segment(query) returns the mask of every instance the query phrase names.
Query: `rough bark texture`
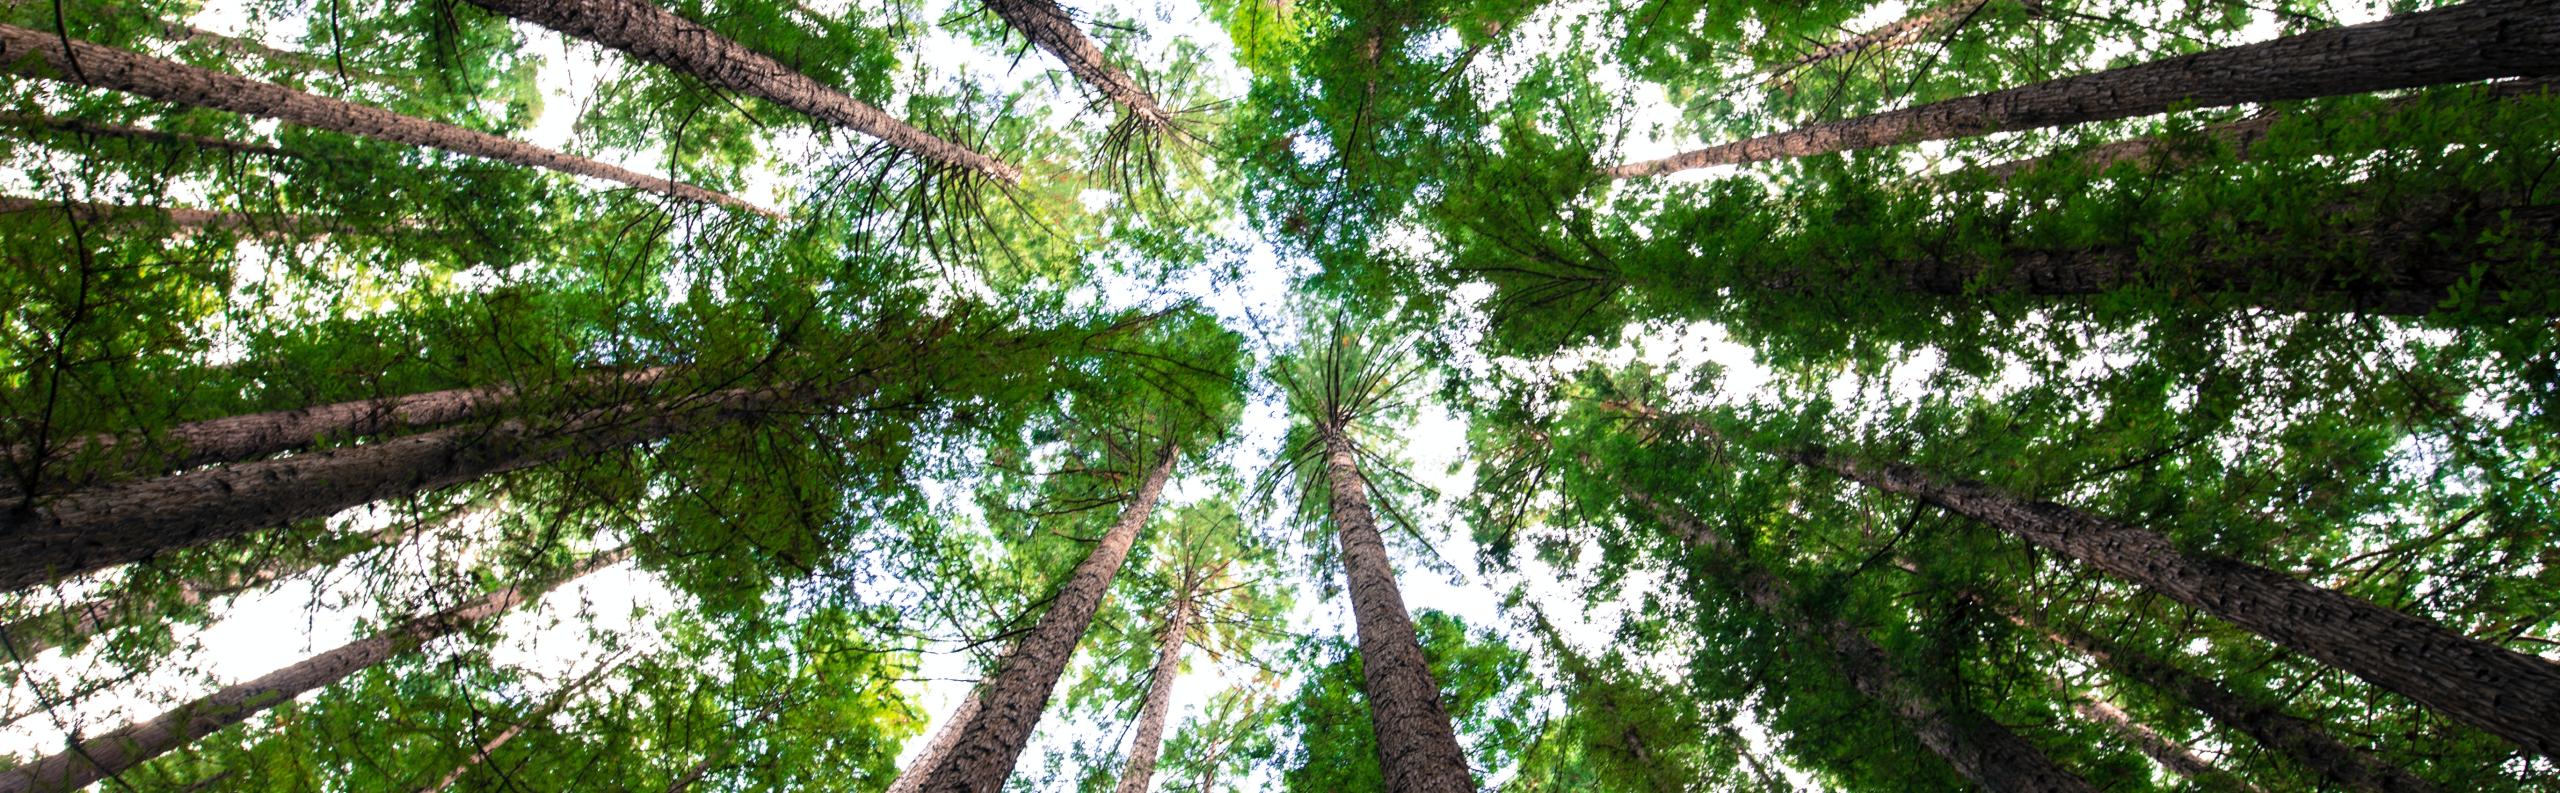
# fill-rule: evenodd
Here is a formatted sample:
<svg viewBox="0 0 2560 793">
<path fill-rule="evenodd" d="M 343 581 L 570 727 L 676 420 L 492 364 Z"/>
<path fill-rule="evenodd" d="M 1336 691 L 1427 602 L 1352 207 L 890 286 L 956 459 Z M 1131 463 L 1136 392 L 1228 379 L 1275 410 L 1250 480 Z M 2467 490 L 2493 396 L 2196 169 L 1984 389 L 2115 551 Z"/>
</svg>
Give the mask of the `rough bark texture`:
<svg viewBox="0 0 2560 793">
<path fill-rule="evenodd" d="M 2316 723 L 2288 714 L 2264 695 L 2251 695 L 2157 657 L 2125 648 L 2112 641 L 2067 627 L 2051 626 L 2010 613 L 2010 619 L 2084 655 L 2113 674 L 2168 695 L 2233 730 L 2246 734 L 2266 747 L 2345 789 L 2373 793 L 2440 793 L 2440 789 L 2400 767 L 2337 739 Z"/>
<path fill-rule="evenodd" d="M 1386 790 L 1390 793 L 1470 793 L 1477 788 L 1450 719 L 1440 701 L 1440 687 L 1431 674 L 1387 557 L 1350 440 L 1335 425 L 1324 432 L 1326 476 L 1330 491 L 1330 515 L 1335 528 L 1357 630 L 1358 646 Z"/>
<path fill-rule="evenodd" d="M 2185 108 L 2269 102 L 2519 76 L 2545 76 L 2560 72 L 2560 17 L 2549 0 L 2476 0 L 2461 5 L 2398 15 L 2369 24 L 2328 29 L 1839 121 L 1608 168 L 1607 175 L 1623 180 L 1711 166 L 1815 155 L 1872 147 L 2127 118 Z"/>
<path fill-rule="evenodd" d="M 885 793 L 916 793 L 922 789 L 927 776 L 940 767 L 962 736 L 972 729 L 972 724 L 982 707 L 985 681 L 972 687 L 951 715 L 933 735 L 926 747 L 888 787 Z M 1010 656 L 1012 650 L 1008 649 L 1005 655 Z"/>
<path fill-rule="evenodd" d="M 927 775 L 921 789 L 933 793 L 996 793 L 1003 788 L 1067 665 L 1150 514 L 1179 456 L 1168 446 L 1142 480 L 1123 513 L 1056 594 L 1048 610 L 1001 664 L 996 677 L 985 686 L 979 712 L 934 770 Z"/>
<path fill-rule="evenodd" d="M 432 148 L 625 184 L 639 189 L 684 200 L 719 205 L 779 218 L 779 214 L 727 195 L 497 136 L 312 94 L 261 81 L 206 70 L 171 61 L 7 25 L 0 25 L 0 68 L 14 74 L 131 93 L 161 101 L 265 117 L 344 134 Z"/>
<path fill-rule="evenodd" d="M 1905 464 L 1874 465 L 1816 448 L 1786 452 L 1786 459 L 1961 514 L 2235 624 L 2274 643 L 2408 697 L 2441 714 L 2511 740 L 2543 756 L 2560 757 L 2560 664 L 2464 636 L 2434 623 L 2254 565 L 2181 551 L 2158 533 L 2051 503 L 2021 499 L 1975 482 L 1950 482 Z"/>
<path fill-rule="evenodd" d="M 68 484 L 162 474 L 213 464 L 251 461 L 332 442 L 367 436 L 431 429 L 493 415 L 514 404 L 521 391 L 508 385 L 437 391 L 227 417 L 175 425 L 146 444 L 129 443 L 109 434 L 71 440 L 49 453 L 59 458 L 98 454 L 105 459 L 81 471 L 81 478 Z M 660 382 L 671 370 L 660 366 L 596 379 L 610 385 L 643 388 Z M 30 450 L 21 446 L 8 449 L 8 458 L 23 471 L 30 463 Z"/>
<path fill-rule="evenodd" d="M 371 443 L 75 491 L 45 503 L 0 514 L 0 591 L 11 591 L 307 518 L 317 518 L 369 502 L 430 491 L 485 476 L 670 436 L 815 396 L 779 389 L 742 389 L 721 392 L 675 406 L 627 404 L 582 414 L 545 427 L 517 418 L 485 426 L 458 426 Z"/>
<path fill-rule="evenodd" d="M 1188 598 L 1176 601 L 1158 638 L 1157 655 L 1145 701 L 1140 714 L 1136 732 L 1116 789 L 1117 793 L 1147 793 L 1158 759 L 1163 735 L 1171 708 L 1173 688 L 1179 673 L 1179 667 L 1186 634 L 1190 628 L 1194 605 Z"/>
<path fill-rule="evenodd" d="M 126 771 L 146 761 L 310 691 L 324 687 L 404 651 L 499 614 L 560 584 L 628 558 L 628 548 L 595 555 L 563 575 L 541 583 L 511 586 L 448 609 L 411 620 L 260 677 L 230 686 L 154 718 L 82 742 L 75 748 L 0 773 L 0 793 L 68 793 Z"/>
<path fill-rule="evenodd" d="M 1099 47 L 1078 28 L 1059 5 L 1052 0 L 981 0 L 982 4 L 1031 41 L 1064 62 L 1070 72 L 1087 85 L 1121 106 L 1143 125 L 1161 131 L 1173 131 L 1173 119 L 1154 98 L 1125 73 L 1110 63 Z"/>
<path fill-rule="evenodd" d="M 914 127 L 703 26 L 640 0 L 469 0 L 475 5 L 618 50 L 634 57 L 680 71 L 718 86 L 756 96 L 819 120 L 875 137 L 897 148 L 943 165 L 966 169 L 1009 184 L 1020 181 L 1018 168 Z"/>
<path fill-rule="evenodd" d="M 243 142 L 208 136 L 180 133 L 66 117 L 31 114 L 0 114 L 0 124 L 23 129 L 33 129 L 84 137 L 116 138 L 234 153 L 283 157 L 300 157 L 297 153 L 269 144 Z"/>
<path fill-rule="evenodd" d="M 1621 493 L 1678 533 L 1685 542 L 1718 558 L 1736 589 L 1755 606 L 1821 646 L 1836 668 L 1858 691 L 1895 716 L 1927 748 L 1947 761 L 1959 774 L 1991 791 L 2081 791 L 2095 793 L 2097 789 L 2004 727 L 1958 709 L 1905 677 L 1884 650 L 1859 628 L 1839 619 L 1822 619 L 1803 611 L 1790 584 L 1741 560 L 1740 554 L 1726 539 L 1683 510 L 1656 500 L 1650 494 L 1621 485 Z"/>
</svg>

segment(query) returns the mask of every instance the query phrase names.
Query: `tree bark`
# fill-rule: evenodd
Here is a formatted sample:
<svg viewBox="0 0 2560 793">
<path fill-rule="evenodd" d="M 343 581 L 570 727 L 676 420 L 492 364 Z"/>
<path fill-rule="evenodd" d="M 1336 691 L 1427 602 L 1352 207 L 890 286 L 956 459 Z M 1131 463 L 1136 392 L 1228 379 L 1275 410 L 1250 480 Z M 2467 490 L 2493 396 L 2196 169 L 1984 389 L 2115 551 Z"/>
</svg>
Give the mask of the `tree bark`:
<svg viewBox="0 0 2560 793">
<path fill-rule="evenodd" d="M 727 195 L 490 134 L 307 93 L 270 83 L 206 70 L 171 61 L 7 25 L 0 25 L 0 67 L 19 75 L 126 92 L 162 101 L 270 118 L 344 134 L 442 150 L 619 183 L 682 200 L 718 205 L 778 218 L 782 215 Z"/>
<path fill-rule="evenodd" d="M 482 8 L 615 49 L 634 57 L 694 76 L 714 85 L 763 98 L 832 125 L 847 128 L 881 140 L 894 147 L 942 165 L 964 169 L 1008 184 L 1019 183 L 1020 171 L 1013 166 L 925 132 L 703 26 L 641 0 L 469 0 Z"/>
<path fill-rule="evenodd" d="M 1797 57 L 1771 70 L 1769 80 L 1774 82 L 1794 71 L 1840 57 L 1872 50 L 1887 50 L 1908 46 L 1944 22 L 1972 15 L 1986 0 L 1960 0 L 1932 8 L 1833 44 L 1820 47 Z"/>
<path fill-rule="evenodd" d="M 37 129 L 77 136 L 118 138 L 233 153 L 281 157 L 300 157 L 300 154 L 270 144 L 243 142 L 208 136 L 165 131 L 77 118 L 32 114 L 0 114 L 0 124 L 25 129 Z"/>
<path fill-rule="evenodd" d="M 1351 441 L 1340 424 L 1322 428 L 1327 480 L 1330 490 L 1330 509 L 1356 625 L 1359 651 L 1386 790 L 1390 793 L 1471 793 L 1475 788 L 1471 770 L 1440 699 L 1440 687 L 1433 678 L 1386 554 Z"/>
<path fill-rule="evenodd" d="M 1156 660 L 1134 738 L 1116 789 L 1117 793 L 1147 793 L 1160 751 L 1162 738 L 1171 707 L 1173 687 L 1178 676 L 1182 652 L 1193 615 L 1194 605 L 1187 595 L 1176 601 L 1159 637 Z"/>
<path fill-rule="evenodd" d="M 157 443 L 125 443 L 112 433 L 73 439 L 48 452 L 48 456 L 101 455 L 107 459 L 68 484 L 159 475 L 220 463 L 247 462 L 351 438 L 433 429 L 498 414 L 518 401 L 522 390 L 513 386 L 487 386 L 420 393 L 226 417 L 176 425 L 152 438 Z M 594 378 L 595 384 L 643 389 L 663 381 L 672 368 L 655 367 Z M 32 468 L 31 450 L 23 445 L 8 448 L 8 459 L 22 471 Z"/>
<path fill-rule="evenodd" d="M 572 696 L 596 682 L 615 667 L 618 663 L 606 663 L 559 691 L 540 709 L 513 723 L 484 743 L 471 755 L 432 785 L 423 789 L 421 793 L 440 793 L 451 788 L 471 769 L 483 763 L 498 750 L 522 733 L 532 724 L 548 717 L 566 704 Z"/>
<path fill-rule="evenodd" d="M 501 613 L 562 583 L 625 560 L 630 552 L 625 548 L 594 555 L 564 574 L 539 583 L 516 584 L 439 612 L 416 618 L 249 681 L 233 685 L 144 722 L 139 722 L 82 742 L 66 751 L 0 773 L 0 793 L 68 793 L 122 773 L 142 763 L 310 691 L 322 688 L 431 640 L 454 633 Z"/>
<path fill-rule="evenodd" d="M 1777 453 L 1782 459 L 1963 515 L 2237 625 L 2275 644 L 2350 673 L 2448 717 L 2506 738 L 2543 756 L 2560 757 L 2560 664 L 2464 636 L 2434 623 L 2271 570 L 2234 560 L 2182 551 L 2158 533 L 2049 502 L 2021 499 L 1977 482 L 1948 482 L 1908 464 L 1874 464 L 1811 446 Z M 1699 420 L 1683 417 L 1677 425 L 1695 434 L 1720 441 L 1722 437 Z"/>
<path fill-rule="evenodd" d="M 1010 776 L 1067 665 L 1149 517 L 1178 459 L 1177 451 L 1168 445 L 1139 484 L 1117 522 L 1071 574 L 1035 627 L 1000 664 L 998 674 L 985 687 L 979 712 L 934 770 L 926 776 L 921 789 L 932 792 L 998 793 Z"/>
<path fill-rule="evenodd" d="M 1708 553 L 1737 591 L 1756 607 L 1822 647 L 1835 669 L 1858 691 L 1894 716 L 1927 748 L 1947 761 L 1959 774 L 1991 791 L 2079 791 L 2095 793 L 2096 787 L 2052 761 L 2038 749 L 2004 727 L 1946 701 L 1904 676 L 1886 652 L 1860 629 L 1840 619 L 1821 619 L 1804 611 L 1790 584 L 1744 561 L 1738 548 L 1688 513 L 1621 482 L 1620 493 L 1666 525 L 1692 547 Z"/>
<path fill-rule="evenodd" d="M 1172 116 L 1127 74 L 1110 63 L 1098 46 L 1080 30 L 1054 0 L 980 0 L 984 5 L 1035 44 L 1059 58 L 1077 78 L 1122 107 L 1146 127 L 1167 132 L 1175 130 Z"/>
<path fill-rule="evenodd" d="M 885 793 L 917 793 L 922 790 L 927 776 L 939 768 L 963 735 L 971 731 L 973 723 L 982 708 L 986 680 L 972 687 L 940 729 L 936 731 L 923 751 L 893 780 Z M 1010 647 L 1005 655 L 1010 656 Z"/>
<path fill-rule="evenodd" d="M 81 223 L 114 228 L 150 228 L 162 222 L 184 234 L 217 230 L 266 236 L 325 234 L 342 230 L 342 224 L 298 215 L 268 216 L 229 213 L 190 208 L 125 205 L 79 201 L 63 202 L 14 196 L 0 196 L 0 213 L 66 212 Z"/>
<path fill-rule="evenodd" d="M 2068 685 L 2057 679 L 2056 683 L 2075 698 L 2073 707 L 2075 713 L 2124 740 L 2163 769 L 2196 783 L 2206 789 L 2256 792 L 2258 788 L 2229 774 L 2185 745 L 2160 734 L 2155 730 L 2134 720 L 2129 713 L 2089 692 L 2070 692 Z"/>
<path fill-rule="evenodd" d="M 2545 76 L 2560 72 L 2560 19 L 2547 0 L 2474 0 L 2460 5 L 2398 15 L 2368 24 L 2322 30 L 1823 124 L 1687 152 L 1662 159 L 1621 164 L 1605 170 L 1612 178 L 1631 179 L 1713 166 L 1817 155 L 1872 147 L 2127 118 L 2179 109 L 2281 101 L 2517 76 Z"/>
<path fill-rule="evenodd" d="M 773 388 L 727 390 L 673 405 L 621 404 L 542 426 L 525 419 L 453 427 L 356 446 L 326 449 L 286 457 L 84 489 L 0 515 L 0 591 L 12 591 L 302 519 L 315 518 L 374 501 L 426 492 L 482 477 L 663 438 L 784 406 L 815 401 L 820 394 Z"/>
</svg>

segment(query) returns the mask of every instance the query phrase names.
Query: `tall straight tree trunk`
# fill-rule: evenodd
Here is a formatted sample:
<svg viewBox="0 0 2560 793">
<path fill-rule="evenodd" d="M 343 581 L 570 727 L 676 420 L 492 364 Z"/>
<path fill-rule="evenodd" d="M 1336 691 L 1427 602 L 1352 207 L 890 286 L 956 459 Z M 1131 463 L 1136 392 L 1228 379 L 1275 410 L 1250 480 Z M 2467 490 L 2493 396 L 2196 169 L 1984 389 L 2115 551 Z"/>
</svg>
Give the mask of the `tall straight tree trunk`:
<svg viewBox="0 0 2560 793">
<path fill-rule="evenodd" d="M 182 233 L 195 233 L 215 230 L 270 235 L 301 235 L 330 233 L 339 230 L 339 223 L 297 215 L 265 216 L 229 213 L 191 208 L 112 204 L 82 201 L 64 202 L 15 196 L 0 195 L 0 213 L 66 212 L 81 223 L 113 228 L 149 228 L 162 223 Z"/>
<path fill-rule="evenodd" d="M 2030 791 L 2080 791 L 2094 793 L 2097 789 L 2001 725 L 1967 712 L 1906 678 L 1885 651 L 1857 627 L 1839 619 L 1821 619 L 1804 611 L 1792 585 L 1746 562 L 1731 542 L 1685 511 L 1655 499 L 1648 493 L 1619 483 L 1621 493 L 1669 527 L 1692 547 L 1706 552 L 1748 602 L 1821 646 L 1833 665 L 1854 688 L 1898 719 L 1923 745 L 1945 760 L 1961 775 L 1990 791 L 2026 793 Z"/>
<path fill-rule="evenodd" d="M 572 37 L 598 43 L 640 59 L 679 71 L 723 88 L 757 96 L 830 124 L 880 139 L 894 147 L 942 165 L 964 169 L 1009 184 L 1020 181 L 1018 168 L 953 142 L 931 135 L 699 24 L 640 0 L 469 0 L 490 11 L 550 28 Z"/>
<path fill-rule="evenodd" d="M 2403 14 L 2363 25 L 2329 29 L 1817 125 L 1606 169 L 1613 179 L 1638 178 L 1712 166 L 1808 156 L 1889 145 L 2111 120 L 2189 108 L 2270 102 L 2519 76 L 2544 76 L 2560 73 L 2560 16 L 2547 0 L 2475 0 L 2461 5 Z"/>
<path fill-rule="evenodd" d="M 1870 463 L 1814 447 L 1777 452 L 1780 458 L 1960 514 L 2237 625 L 2272 642 L 2407 697 L 2440 714 L 2500 736 L 2546 757 L 2560 757 L 2560 664 L 2467 637 L 2425 620 L 2255 565 L 2182 551 L 2161 534 L 2056 504 L 2019 498 L 1976 482 L 1950 482 L 1909 465 Z M 1721 439 L 1712 428 L 1693 418 L 1681 418 L 1678 425 L 1705 438 Z"/>
<path fill-rule="evenodd" d="M 1339 424 L 1322 428 L 1330 508 L 1355 621 L 1366 696 L 1370 708 L 1386 790 L 1390 793 L 1471 793 L 1475 788 L 1471 769 L 1457 741 L 1453 725 L 1440 700 L 1440 687 L 1432 676 L 1379 533 L 1352 442 Z"/>
<path fill-rule="evenodd" d="M 1158 638 L 1156 659 L 1145 701 L 1140 714 L 1136 733 L 1116 789 L 1117 793 L 1147 793 L 1160 751 L 1162 738 L 1171 708 L 1173 688 L 1177 678 L 1186 635 L 1191 626 L 1195 605 L 1186 593 L 1175 602 Z"/>
<path fill-rule="evenodd" d="M 165 131 L 77 118 L 36 114 L 0 114 L 0 124 L 22 129 L 43 130 L 72 136 L 117 138 L 214 151 L 280 157 L 298 157 L 302 155 L 274 145 L 236 141 L 215 137 Z"/>
<path fill-rule="evenodd" d="M 153 443 L 128 443 L 109 433 L 71 440 L 48 452 L 49 457 L 96 455 L 105 458 L 70 485 L 98 480 L 151 476 L 214 464 L 252 461 L 287 452 L 307 450 L 325 442 L 435 428 L 495 415 L 517 402 L 522 390 L 512 385 L 454 389 L 249 414 L 179 424 L 155 435 Z M 644 388 L 662 381 L 673 369 L 655 367 L 588 379 L 599 385 Z M 33 454 L 26 446 L 8 448 L 8 459 L 23 472 L 31 467 Z"/>
<path fill-rule="evenodd" d="M 932 736 L 926 746 L 889 785 L 885 793 L 917 793 L 922 790 L 927 776 L 939 768 L 963 735 L 971 731 L 973 723 L 982 709 L 984 692 L 987 681 L 982 681 L 970 689 L 951 715 Z"/>
<path fill-rule="evenodd" d="M 600 680 L 619 664 L 615 662 L 608 662 L 555 693 L 552 698 L 536 711 L 511 724 L 489 740 L 484 742 L 472 754 L 432 785 L 422 789 L 421 793 L 440 793 L 451 788 L 473 768 L 485 763 L 495 752 L 523 733 L 534 723 L 549 717 L 563 707 L 575 695 Z"/>
<path fill-rule="evenodd" d="M 537 583 L 531 582 L 510 586 L 442 611 L 413 619 L 249 681 L 233 685 L 153 718 L 81 742 L 73 748 L 0 774 L 0 793 L 68 793 L 125 772 L 142 763 L 310 691 L 322 688 L 434 639 L 454 633 L 502 613 L 561 584 L 629 558 L 628 547 L 594 555 L 562 575 Z"/>
<path fill-rule="evenodd" d="M 776 408 L 818 401 L 825 394 L 773 388 L 722 391 L 677 405 L 624 404 L 580 414 L 548 427 L 517 418 L 486 426 L 464 425 L 370 443 L 75 491 L 46 502 L 0 515 L 0 591 L 12 591 L 304 519 L 321 517 L 374 501 L 422 493 L 485 476 L 668 437 Z"/>
<path fill-rule="evenodd" d="M 1935 7 L 1832 44 L 1816 48 L 1770 70 L 1769 80 L 1774 82 L 1797 70 L 1845 56 L 1900 48 L 1919 40 L 1941 24 L 1973 15 L 1987 0 L 1960 0 Z"/>
<path fill-rule="evenodd" d="M 1000 665 L 996 677 L 985 686 L 980 707 L 969 727 L 925 779 L 921 789 L 932 793 L 995 793 L 1001 790 L 1048 704 L 1057 683 L 1149 517 L 1180 455 L 1169 445 L 1159 452 L 1159 460 L 1144 476 L 1118 520 L 1070 576 L 1031 632 L 1025 635 Z"/>
<path fill-rule="evenodd" d="M 2091 691 L 2074 691 L 2068 683 L 2057 677 L 2052 679 L 2057 689 L 2073 698 L 2073 709 L 2076 714 L 2123 740 L 2164 769 L 2196 784 L 2206 790 L 2258 792 L 2258 788 L 2230 774 L 2182 743 L 2162 735 L 2156 730 L 2135 720 L 2130 714 Z"/>
<path fill-rule="evenodd" d="M 1161 131 L 1174 130 L 1173 117 L 1127 74 L 1109 62 L 1099 47 L 1081 31 L 1054 0 L 981 0 L 982 4 L 1031 41 L 1061 60 L 1082 82 L 1121 106 L 1144 126 Z"/>
<path fill-rule="evenodd" d="M 166 102 L 265 117 L 344 134 L 442 150 L 619 183 L 682 200 L 718 205 L 778 218 L 780 214 L 727 195 L 490 134 L 307 93 L 271 83 L 206 70 L 171 61 L 9 25 L 0 25 L 0 68 L 19 75 L 126 92 Z"/>
</svg>

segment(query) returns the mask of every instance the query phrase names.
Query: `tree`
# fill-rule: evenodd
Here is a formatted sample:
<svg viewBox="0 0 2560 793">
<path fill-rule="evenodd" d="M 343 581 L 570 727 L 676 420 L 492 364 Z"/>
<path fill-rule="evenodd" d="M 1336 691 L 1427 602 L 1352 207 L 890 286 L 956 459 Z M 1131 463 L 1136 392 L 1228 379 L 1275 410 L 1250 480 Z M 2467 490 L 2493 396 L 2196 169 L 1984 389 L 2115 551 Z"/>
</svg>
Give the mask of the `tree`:
<svg viewBox="0 0 2560 793">
<path fill-rule="evenodd" d="M 985 6 L 1032 42 L 1061 60 L 1086 85 L 1120 106 L 1137 124 L 1160 133 L 1176 132 L 1175 117 L 1157 103 L 1156 99 L 1106 58 L 1099 47 L 1076 27 L 1064 9 L 1051 0 L 983 0 Z"/>
</svg>

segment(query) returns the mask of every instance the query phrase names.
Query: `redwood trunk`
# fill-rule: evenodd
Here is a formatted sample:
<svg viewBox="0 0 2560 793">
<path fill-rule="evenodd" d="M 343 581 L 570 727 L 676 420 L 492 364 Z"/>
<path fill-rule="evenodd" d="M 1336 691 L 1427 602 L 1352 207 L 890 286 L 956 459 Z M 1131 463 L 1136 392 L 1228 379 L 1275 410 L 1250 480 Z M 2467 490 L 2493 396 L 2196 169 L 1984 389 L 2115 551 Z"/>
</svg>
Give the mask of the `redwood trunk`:
<svg viewBox="0 0 2560 793">
<path fill-rule="evenodd" d="M 0 517 L 0 591 L 12 591 L 298 520 L 321 517 L 369 502 L 421 493 L 486 476 L 679 434 L 783 404 L 789 395 L 777 389 L 722 391 L 685 406 L 627 405 L 582 414 L 555 428 L 542 428 L 520 418 L 485 426 L 459 426 L 381 441 L 146 480 L 87 488 Z"/>
<path fill-rule="evenodd" d="M 2185 745 L 2160 734 L 2155 730 L 2134 720 L 2130 714 L 2091 693 L 2082 692 L 2076 695 L 2074 712 L 2124 740 L 2165 770 L 2211 789 L 2235 790 L 2256 792 L 2257 788 L 2230 775 Z"/>
<path fill-rule="evenodd" d="M 1161 108 L 1154 98 L 1124 72 L 1111 64 L 1097 45 L 1080 30 L 1054 0 L 980 0 L 984 5 L 1032 42 L 1061 60 L 1077 78 L 1122 107 L 1145 126 L 1161 131 L 1172 131 L 1174 127 L 1171 115 Z"/>
<path fill-rule="evenodd" d="M 1160 460 L 1144 477 L 1121 516 L 1060 589 L 1047 612 L 999 666 L 997 676 L 985 686 L 979 712 L 949 751 L 925 778 L 921 789 L 933 792 L 996 793 L 1002 789 L 1046 707 L 1054 689 L 1152 511 L 1179 455 L 1169 446 L 1160 452 Z"/>
<path fill-rule="evenodd" d="M 724 206 L 777 218 L 781 215 L 727 195 L 490 134 L 307 93 L 271 83 L 206 70 L 171 61 L 7 25 L 0 25 L 0 67 L 19 75 L 126 92 L 161 101 L 270 118 L 344 134 L 432 148 L 619 183 L 679 199 Z"/>
<path fill-rule="evenodd" d="M 118 138 L 244 154 L 284 157 L 302 156 L 274 145 L 236 141 L 216 137 L 164 131 L 76 118 L 29 114 L 0 114 L 0 124 L 27 129 L 39 129 L 76 136 Z"/>
<path fill-rule="evenodd" d="M 1730 542 L 1686 512 L 1660 502 L 1643 492 L 1620 484 L 1621 492 L 1674 530 L 1688 545 L 1711 554 L 1740 593 L 1760 610 L 1821 645 L 1837 670 L 1862 694 L 1896 717 L 1922 744 L 1948 762 L 1959 774 L 1991 791 L 2078 791 L 2096 793 L 2096 787 L 2055 763 L 2035 747 L 1995 722 L 1960 710 L 1904 676 L 1883 649 L 1857 627 L 1839 619 L 1819 619 L 1803 610 L 1790 584 L 1746 562 Z"/>
<path fill-rule="evenodd" d="M 1015 167 L 918 129 L 703 26 L 641 0 L 469 0 L 490 11 L 550 28 L 572 37 L 598 43 L 640 59 L 679 71 L 723 88 L 757 96 L 816 119 L 877 138 L 897 148 L 943 165 L 965 169 L 1009 184 L 1019 182 L 1020 172 Z"/>
<path fill-rule="evenodd" d="M 2282 101 L 2518 76 L 2545 76 L 2560 72 L 2560 17 L 2548 0 L 2475 0 L 2461 5 L 2403 14 L 2361 25 L 2323 30 L 1839 121 L 1608 168 L 1607 175 L 1623 180 L 1705 167 L 1809 156 L 1874 147 L 2126 118 L 2180 109 Z"/>
<path fill-rule="evenodd" d="M 511 586 L 448 609 L 408 621 L 247 682 L 233 685 L 156 717 L 80 742 L 77 747 L 0 773 L 0 793 L 68 793 L 125 772 L 142 763 L 310 691 L 325 687 L 397 654 L 499 614 L 562 583 L 621 561 L 629 556 L 628 548 L 594 555 L 564 575 L 539 584 Z"/>
<path fill-rule="evenodd" d="M 1817 48 L 1771 70 L 1771 79 L 1775 80 L 1797 70 L 1833 59 L 1872 50 L 1888 50 L 1910 45 L 1944 22 L 1972 15 L 1986 0 L 1964 0 L 1936 7 L 1833 44 Z"/>
<path fill-rule="evenodd" d="M 2252 564 L 2181 551 L 2160 534 L 2048 502 L 2021 499 L 1974 482 L 1947 482 L 1907 464 L 1873 465 L 1817 448 L 1783 454 L 1788 460 L 1966 516 L 2230 622 L 2281 646 L 2403 695 L 2450 718 L 2507 738 L 2540 755 L 2560 758 L 2560 664 L 2464 636 L 2428 621 Z"/>
<path fill-rule="evenodd" d="M 926 776 L 938 769 L 962 735 L 968 732 L 982 707 L 985 680 L 972 687 L 953 713 L 933 735 L 926 747 L 888 787 L 885 793 L 916 793 L 922 789 Z M 1005 655 L 1010 656 L 1012 651 L 1009 647 Z"/>
<path fill-rule="evenodd" d="M 1185 635 L 1190 627 L 1194 605 L 1187 599 L 1177 601 L 1158 639 L 1157 656 L 1145 702 L 1140 714 L 1137 731 L 1117 787 L 1117 793 L 1147 793 L 1158 759 L 1162 738 L 1171 706 L 1173 687 L 1178 676 Z"/>
<path fill-rule="evenodd" d="M 1357 630 L 1358 646 L 1386 790 L 1390 793 L 1472 793 L 1475 789 L 1471 771 L 1440 698 L 1440 688 L 1431 674 L 1378 531 L 1353 448 L 1340 426 L 1325 427 L 1326 475 L 1330 490 L 1330 516 L 1334 523 Z"/>
</svg>

